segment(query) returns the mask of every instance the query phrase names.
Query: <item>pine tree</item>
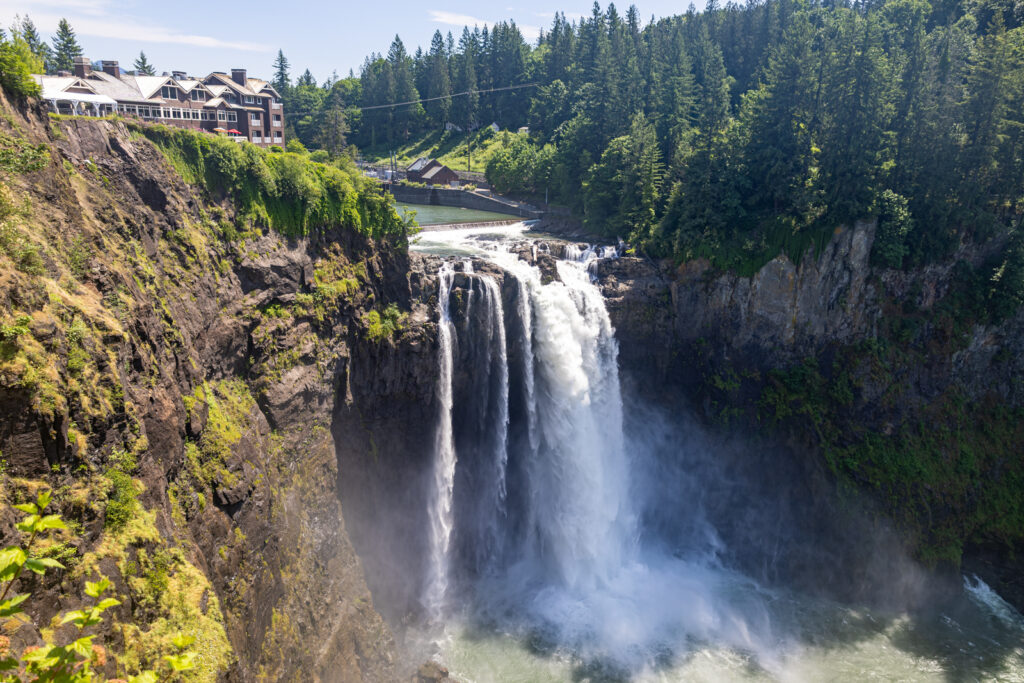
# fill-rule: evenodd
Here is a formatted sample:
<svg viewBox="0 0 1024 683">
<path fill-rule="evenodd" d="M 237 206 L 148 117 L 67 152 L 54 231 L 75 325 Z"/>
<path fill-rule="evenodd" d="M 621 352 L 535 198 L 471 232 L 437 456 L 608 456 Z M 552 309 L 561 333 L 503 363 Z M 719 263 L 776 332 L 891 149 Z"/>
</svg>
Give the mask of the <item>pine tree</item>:
<svg viewBox="0 0 1024 683">
<path fill-rule="evenodd" d="M 387 59 L 391 66 L 394 83 L 394 103 L 406 103 L 415 102 L 420 97 L 414 81 L 414 77 L 412 69 L 412 60 L 409 56 L 401 39 L 396 35 L 389 50 Z M 421 104 L 415 104 L 404 104 L 394 110 L 393 120 L 395 127 L 394 132 L 401 141 L 408 140 L 415 123 L 423 116 L 423 108 Z"/>
<path fill-rule="evenodd" d="M 139 57 L 135 61 L 133 66 L 137 75 L 155 76 L 155 68 L 148 60 L 144 52 L 145 51 L 140 51 Z"/>
<path fill-rule="evenodd" d="M 290 86 L 290 76 L 289 72 L 290 64 L 280 48 L 278 54 L 273 64 L 274 74 L 272 81 L 272 86 L 283 96 Z"/>
<path fill-rule="evenodd" d="M 11 28 L 12 37 L 20 37 L 26 44 L 31 53 L 45 64 L 49 63 L 51 58 L 51 51 L 49 46 L 45 43 L 31 19 L 27 16 L 23 19 L 17 16 Z"/>
<path fill-rule="evenodd" d="M 468 93 L 452 100 L 453 119 L 467 130 L 472 129 L 476 123 L 479 95 L 477 89 L 476 63 L 478 47 L 474 34 L 465 27 L 459 45 L 460 52 L 455 58 L 456 63 L 454 91 L 461 93 Z"/>
<path fill-rule="evenodd" d="M 63 18 L 59 21 L 57 32 L 53 39 L 53 49 L 51 71 L 69 71 L 73 69 L 74 58 L 82 55 L 83 51 L 77 40 L 75 34 L 68 21 Z"/>
<path fill-rule="evenodd" d="M 441 126 L 448 122 L 451 108 L 451 87 L 446 50 L 443 37 L 440 31 L 435 31 L 432 41 L 428 61 L 426 77 L 426 97 L 431 99 L 427 104 L 427 113 L 436 125 Z"/>
</svg>

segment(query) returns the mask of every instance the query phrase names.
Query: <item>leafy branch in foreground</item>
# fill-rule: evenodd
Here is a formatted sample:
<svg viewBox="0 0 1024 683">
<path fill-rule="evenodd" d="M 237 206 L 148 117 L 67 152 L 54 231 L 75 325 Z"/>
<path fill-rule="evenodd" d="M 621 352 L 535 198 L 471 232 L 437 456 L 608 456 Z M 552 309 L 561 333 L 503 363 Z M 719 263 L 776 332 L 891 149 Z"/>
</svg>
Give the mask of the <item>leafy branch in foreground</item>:
<svg viewBox="0 0 1024 683">
<path fill-rule="evenodd" d="M 93 601 L 90 606 L 66 612 L 59 620 L 60 625 L 73 624 L 80 635 L 68 644 L 58 645 L 46 638 L 44 645 L 27 647 L 18 656 L 11 652 L 10 639 L 0 634 L 0 683 L 30 681 L 41 683 L 84 683 L 107 680 L 97 669 L 107 665 L 107 653 L 103 647 L 93 642 L 97 635 L 83 635 L 84 629 L 102 623 L 104 612 L 121 604 L 115 597 L 102 597 L 112 586 L 109 578 L 102 577 L 97 581 L 86 581 L 84 594 Z M 10 593 L 26 569 L 41 576 L 51 569 L 65 569 L 56 559 L 34 556 L 37 540 L 53 531 L 67 528 L 59 514 L 45 514 L 51 500 L 51 491 L 45 490 L 38 494 L 36 502 L 13 505 L 26 516 L 15 526 L 24 538 L 22 544 L 5 547 L 0 553 L 0 619 L 29 622 L 23 607 L 31 593 Z M 129 679 L 129 683 L 156 683 L 162 680 L 176 680 L 178 674 L 194 667 L 195 653 L 187 650 L 195 639 L 179 634 L 173 641 L 177 654 L 164 656 L 161 665 L 163 672 L 145 671 Z M 123 679 L 109 679 L 112 683 Z"/>
</svg>

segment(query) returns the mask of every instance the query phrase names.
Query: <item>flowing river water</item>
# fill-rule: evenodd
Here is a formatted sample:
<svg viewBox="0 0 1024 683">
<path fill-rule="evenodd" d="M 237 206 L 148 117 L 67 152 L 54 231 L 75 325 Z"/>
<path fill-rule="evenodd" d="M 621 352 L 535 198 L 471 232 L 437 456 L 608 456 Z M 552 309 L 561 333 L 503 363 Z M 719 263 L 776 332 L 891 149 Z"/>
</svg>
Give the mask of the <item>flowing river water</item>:
<svg viewBox="0 0 1024 683">
<path fill-rule="evenodd" d="M 684 546 L 663 543 L 643 526 L 644 483 L 638 476 L 643 440 L 626 433 L 627 411 L 620 386 L 616 335 L 590 267 L 598 257 L 615 258 L 615 250 L 569 248 L 555 264 L 557 279 L 519 257 L 526 225 L 438 232 L 421 235 L 413 249 L 446 257 L 439 276 L 439 403 L 430 507 L 430 554 L 423 599 L 429 621 L 418 636 L 460 681 L 821 681 L 825 680 L 1024 681 L 1024 619 L 981 581 L 965 576 L 963 593 L 933 608 L 909 612 L 873 610 L 762 584 L 727 565 L 720 552 L 723 541 L 702 515 L 697 501 L 679 500 L 677 515 L 692 518 L 693 532 Z M 514 305 L 507 305 L 495 276 L 473 270 L 474 258 L 498 266 L 514 281 Z M 464 326 L 457 328 L 451 316 L 455 270 L 465 273 Z M 472 379 L 469 392 L 456 396 L 452 380 L 460 370 Z"/>
</svg>

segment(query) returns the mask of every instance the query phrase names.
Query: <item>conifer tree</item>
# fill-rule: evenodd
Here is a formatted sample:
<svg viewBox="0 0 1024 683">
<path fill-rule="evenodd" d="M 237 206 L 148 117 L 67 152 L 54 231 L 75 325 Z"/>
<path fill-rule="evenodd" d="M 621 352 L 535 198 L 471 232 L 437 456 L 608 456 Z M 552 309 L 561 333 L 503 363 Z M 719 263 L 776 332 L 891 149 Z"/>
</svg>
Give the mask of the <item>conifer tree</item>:
<svg viewBox="0 0 1024 683">
<path fill-rule="evenodd" d="M 427 104 L 426 111 L 436 125 L 441 126 L 448 122 L 451 108 L 451 87 L 446 50 L 443 37 L 440 31 L 435 31 L 432 41 L 428 61 L 426 84 L 427 88 L 425 96 L 431 99 Z"/>
<path fill-rule="evenodd" d="M 290 86 L 289 62 L 283 53 L 283 50 L 279 49 L 278 54 L 273 64 L 274 74 L 272 81 L 272 86 L 283 96 Z"/>
<path fill-rule="evenodd" d="M 42 38 L 34 24 L 27 15 L 23 19 L 17 15 L 11 28 L 12 37 L 20 38 L 24 41 L 31 53 L 45 64 L 49 63 L 51 56 L 51 51 L 49 47 Z"/>
<path fill-rule="evenodd" d="M 82 55 L 83 51 L 72 28 L 66 18 L 59 20 L 57 32 L 53 38 L 53 43 L 51 71 L 69 71 L 73 69 L 74 58 Z"/>
<path fill-rule="evenodd" d="M 148 60 L 144 52 L 145 51 L 140 51 L 139 57 L 134 61 L 133 68 L 135 69 L 136 75 L 140 75 L 155 76 L 155 68 Z"/>
</svg>

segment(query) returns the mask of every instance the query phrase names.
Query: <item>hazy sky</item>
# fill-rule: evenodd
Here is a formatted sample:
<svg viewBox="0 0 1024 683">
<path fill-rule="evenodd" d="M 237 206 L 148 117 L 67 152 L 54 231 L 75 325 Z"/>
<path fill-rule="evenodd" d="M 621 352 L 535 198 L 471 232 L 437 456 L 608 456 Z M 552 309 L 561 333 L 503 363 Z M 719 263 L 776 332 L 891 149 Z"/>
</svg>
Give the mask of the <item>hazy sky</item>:
<svg viewBox="0 0 1024 683">
<path fill-rule="evenodd" d="M 315 2 L 308 0 L 205 2 L 193 0 L 0 0 L 0 21 L 6 28 L 17 14 L 29 16 L 48 39 L 62 16 L 70 20 L 89 59 L 117 59 L 128 68 L 142 49 L 159 72 L 181 69 L 199 77 L 215 70 L 245 67 L 254 76 L 270 77 L 272 61 L 280 47 L 291 62 L 293 77 L 308 67 L 320 81 L 336 70 L 343 77 L 351 67 L 357 74 L 364 57 L 371 52 L 385 52 L 396 32 L 412 53 L 418 44 L 427 47 L 434 30 L 451 31 L 458 40 L 463 25 L 486 24 L 513 18 L 531 42 L 541 28 L 549 28 L 556 6 L 550 0 L 511 0 L 491 5 L 464 1 L 443 3 L 398 0 L 390 2 Z M 645 22 L 652 17 L 685 12 L 688 1 L 642 0 L 636 3 Z M 585 0 L 566 0 L 556 8 L 571 20 L 590 12 L 592 3 Z M 629 4 L 616 5 L 623 14 Z"/>
</svg>

